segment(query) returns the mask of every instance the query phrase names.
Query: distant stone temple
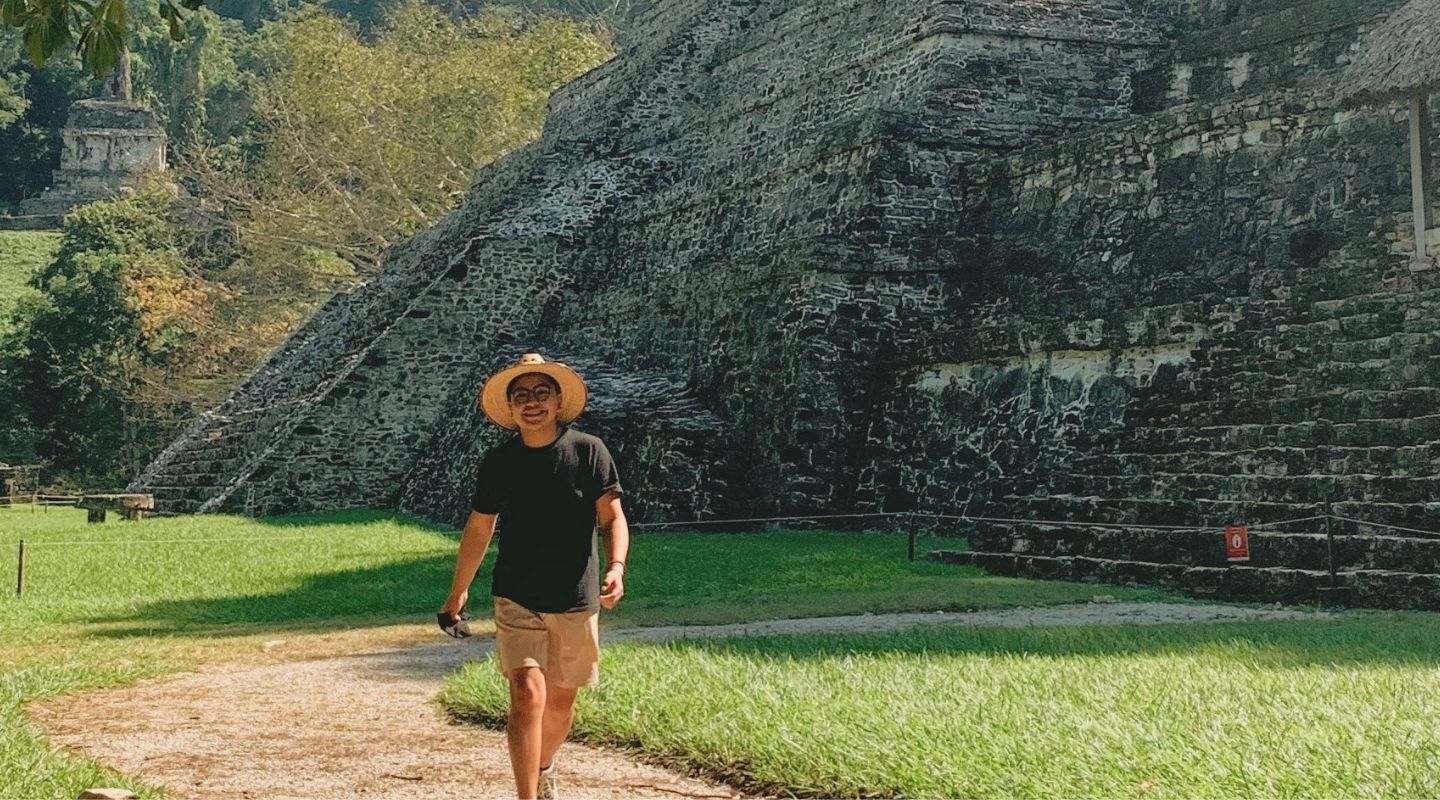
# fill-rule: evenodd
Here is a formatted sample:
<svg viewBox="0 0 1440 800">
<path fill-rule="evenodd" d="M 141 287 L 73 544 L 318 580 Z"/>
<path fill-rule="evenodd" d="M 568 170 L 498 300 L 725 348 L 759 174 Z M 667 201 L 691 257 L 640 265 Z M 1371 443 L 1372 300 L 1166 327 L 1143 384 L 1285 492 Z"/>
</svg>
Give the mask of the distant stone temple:
<svg viewBox="0 0 1440 800">
<path fill-rule="evenodd" d="M 331 299 L 225 402 L 202 416 L 132 483 L 166 510 L 268 514 L 369 505 L 453 523 L 462 520 L 479 453 L 498 439 L 474 402 L 484 376 L 530 347 L 575 366 L 590 380 L 593 404 L 578 424 L 614 444 L 637 520 L 887 511 L 1034 521 L 983 523 L 965 559 L 998 571 L 1177 585 L 1208 596 L 1308 598 L 1344 583 L 1358 604 L 1440 606 L 1440 539 L 1393 540 L 1347 523 L 1329 540 L 1315 521 L 1256 538 L 1253 562 L 1228 567 L 1217 525 L 1281 521 L 1323 514 L 1440 531 L 1440 269 L 1416 244 L 1430 217 L 1410 164 L 1433 163 L 1436 104 L 1383 98 L 1356 107 L 1336 89 L 1362 38 L 1403 5 L 1399 0 L 659 0 L 629 21 L 621 55 L 553 94 L 543 137 L 479 172 L 464 204 L 431 229 L 393 247 L 378 278 Z M 1149 538 L 1146 526 L 1217 527 Z"/>
<path fill-rule="evenodd" d="M 0 499 L 12 502 L 19 497 L 22 493 L 27 494 L 34 490 L 34 481 L 39 469 L 34 465 L 10 465 L 0 461 Z"/>
<path fill-rule="evenodd" d="M 118 195 L 139 187 L 146 178 L 166 171 L 166 137 L 153 112 L 133 100 L 128 53 L 123 52 L 117 65 L 105 79 L 96 97 L 77 101 L 71 107 L 66 125 L 62 130 L 61 167 L 54 172 L 51 186 L 39 196 L 21 202 L 21 215 L 30 227 L 57 227 L 65 213 L 77 206 Z"/>
</svg>

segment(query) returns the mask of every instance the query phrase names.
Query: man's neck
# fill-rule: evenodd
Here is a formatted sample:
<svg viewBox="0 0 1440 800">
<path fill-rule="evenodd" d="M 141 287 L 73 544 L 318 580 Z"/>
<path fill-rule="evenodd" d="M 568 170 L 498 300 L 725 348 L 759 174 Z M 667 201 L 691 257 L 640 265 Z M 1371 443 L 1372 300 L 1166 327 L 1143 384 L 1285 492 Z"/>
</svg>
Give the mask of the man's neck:
<svg viewBox="0 0 1440 800">
<path fill-rule="evenodd" d="M 529 429 L 520 429 L 520 436 L 523 444 L 528 447 L 536 448 L 548 446 L 560 437 L 560 429 L 558 424 L 547 428 L 535 430 Z"/>
</svg>

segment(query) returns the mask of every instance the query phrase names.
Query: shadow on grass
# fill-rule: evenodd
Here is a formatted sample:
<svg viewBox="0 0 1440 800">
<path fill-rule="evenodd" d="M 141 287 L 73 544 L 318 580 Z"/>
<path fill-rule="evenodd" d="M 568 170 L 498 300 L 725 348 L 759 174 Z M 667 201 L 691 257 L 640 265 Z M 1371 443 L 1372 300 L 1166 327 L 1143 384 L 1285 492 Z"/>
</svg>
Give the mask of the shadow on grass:
<svg viewBox="0 0 1440 800">
<path fill-rule="evenodd" d="M 397 511 L 360 508 L 352 508 L 337 511 L 325 512 L 311 512 L 280 516 L 247 518 L 252 522 L 265 526 L 287 528 L 337 524 L 341 525 L 396 524 L 426 530 L 455 538 L 459 532 L 454 528 Z"/>
<path fill-rule="evenodd" d="M 718 624 L 790 617 L 938 610 L 955 611 L 1086 601 L 1100 591 L 1127 599 L 1168 599 L 1163 592 L 1038 582 L 989 576 L 974 568 L 904 561 L 905 537 L 837 534 L 829 532 L 792 532 L 771 536 L 685 535 L 648 538 L 636 551 L 626 589 L 631 599 L 603 623 L 610 628 L 665 624 Z M 453 551 L 426 554 L 381 565 L 318 573 L 256 594 L 190 599 L 152 600 L 89 621 L 99 623 L 92 635 L 114 637 L 170 635 L 241 636 L 267 630 L 329 630 L 339 627 L 367 627 L 411 621 L 428 625 L 448 589 L 455 559 Z M 388 512 L 358 509 L 260 519 L 253 522 L 277 528 L 336 527 L 336 537 L 368 526 L 418 529 L 424 535 L 454 535 L 452 530 Z M 471 615 L 480 620 L 491 615 L 488 591 L 493 558 L 488 557 L 472 588 Z"/>
<path fill-rule="evenodd" d="M 818 635 L 680 640 L 668 646 L 712 654 L 760 658 L 783 670 L 785 662 L 818 661 L 857 655 L 941 657 L 946 656 L 983 656 L 1035 658 L 1158 657 L 1213 654 L 1240 663 L 1262 665 L 1268 668 L 1389 664 L 1440 665 L 1440 614 L 1421 612 L 1354 612 L 1343 617 L 1304 620 L 1146 625 L 1062 626 L 1019 628 L 929 626 L 891 633 Z"/>
<path fill-rule="evenodd" d="M 94 618 L 91 622 L 112 626 L 93 632 L 98 636 L 120 637 L 202 633 L 217 636 L 244 636 L 260 630 L 330 630 L 338 627 L 392 624 L 406 621 L 431 622 L 450 585 L 455 559 L 453 554 L 442 553 L 370 568 L 314 574 L 293 590 L 268 594 L 191 600 L 158 601 L 147 603 L 130 613 Z M 490 616 L 488 598 L 478 598 L 471 605 L 474 616 Z M 485 567 L 476 581 L 476 588 L 489 586 L 489 570 Z"/>
</svg>

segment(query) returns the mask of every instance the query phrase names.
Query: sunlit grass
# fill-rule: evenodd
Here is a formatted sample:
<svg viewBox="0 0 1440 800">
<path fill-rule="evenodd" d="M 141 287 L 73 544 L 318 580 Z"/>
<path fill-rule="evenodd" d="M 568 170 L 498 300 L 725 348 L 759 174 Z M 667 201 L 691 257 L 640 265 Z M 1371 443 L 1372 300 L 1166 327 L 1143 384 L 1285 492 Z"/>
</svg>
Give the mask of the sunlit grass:
<svg viewBox="0 0 1440 800">
<path fill-rule="evenodd" d="M 27 539 L 26 580 L 22 602 L 0 604 L 0 631 L 24 637 L 58 624 L 128 625 L 148 633 L 214 630 L 229 625 L 311 624 L 336 619 L 370 623 L 423 619 L 431 615 L 447 591 L 454 562 L 457 532 L 390 515 L 364 511 L 263 520 L 224 516 L 157 518 L 135 524 L 112 519 L 103 525 L 88 525 L 76 509 L 29 510 L 23 507 L 0 512 L 0 576 L 14 576 L 19 538 Z M 627 600 L 606 622 L 612 625 L 735 622 L 766 618 L 915 610 L 955 610 L 1084 601 L 1098 593 L 1091 585 L 1039 582 L 985 575 L 978 570 L 906 559 L 903 535 L 814 532 L 637 535 L 627 573 Z M 489 571 L 494 559 L 487 559 L 472 589 L 472 612 L 487 616 Z M 1161 591 L 1103 589 L 1122 598 L 1166 598 Z"/>
<path fill-rule="evenodd" d="M 70 691 L 110 686 L 190 668 L 200 661 L 259 652 L 258 631 L 326 629 L 413 621 L 434 609 L 453 562 L 454 542 L 444 530 L 383 514 L 360 512 L 262 522 L 232 517 L 165 518 L 129 523 L 114 519 L 102 525 L 87 525 L 84 512 L 69 508 L 34 509 L 0 509 L 0 769 L 0 797 L 72 798 L 97 785 L 127 786 L 147 797 L 160 797 L 158 790 L 51 748 L 23 718 L 22 703 Z M 23 537 L 27 546 L 24 594 L 14 596 L 19 542 Z"/>
<path fill-rule="evenodd" d="M 603 654 L 601 687 L 583 696 L 575 728 L 583 739 L 635 748 L 655 760 L 761 791 L 814 797 L 1437 797 L 1440 789 L 1440 618 L 1432 614 L 1364 614 L 1340 620 L 1213 625 L 1021 629 L 931 628 L 906 633 L 610 645 Z M 492 663 L 474 664 L 450 682 L 441 700 L 457 716 L 495 723 L 502 718 L 508 695 Z"/>
<path fill-rule="evenodd" d="M 165 518 L 87 525 L 83 510 L 0 509 L 0 796 L 73 798 L 89 785 L 127 785 L 153 797 L 158 793 L 83 760 L 52 750 L 22 716 L 22 703 L 64 692 L 122 684 L 142 677 L 168 674 L 219 658 L 257 658 L 267 637 L 314 642 L 347 630 L 406 630 L 411 641 L 430 634 L 434 612 L 447 592 L 454 561 L 457 532 L 391 514 L 363 511 L 258 520 L 224 516 Z M 1087 600 L 1097 592 L 1095 586 L 1031 582 L 905 559 L 905 537 L 885 534 L 788 532 L 760 534 L 638 534 L 630 561 L 627 598 L 618 612 L 606 615 L 606 626 L 737 621 L 804 615 L 993 607 Z M 489 615 L 489 563 L 474 584 L 472 610 L 479 619 Z M 25 593 L 13 596 L 19 540 L 27 543 Z M 1153 591 L 1117 591 L 1106 586 L 1103 593 L 1140 599 L 1165 596 Z"/>
</svg>

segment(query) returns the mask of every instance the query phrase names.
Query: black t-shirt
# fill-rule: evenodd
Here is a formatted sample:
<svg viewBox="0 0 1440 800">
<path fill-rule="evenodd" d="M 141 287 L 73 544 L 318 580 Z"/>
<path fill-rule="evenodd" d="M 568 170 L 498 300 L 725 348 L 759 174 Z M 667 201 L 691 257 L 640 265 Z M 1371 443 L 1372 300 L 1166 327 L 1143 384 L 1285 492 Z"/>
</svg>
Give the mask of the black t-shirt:
<svg viewBox="0 0 1440 800">
<path fill-rule="evenodd" d="M 607 492 L 621 493 L 618 474 L 608 449 L 599 438 L 563 426 L 559 437 L 546 447 L 528 448 L 518 436 L 492 449 L 482 461 L 472 502 L 474 512 L 499 515 L 499 553 L 493 575 L 491 594 L 510 599 L 534 611 L 548 613 L 597 609 L 598 605 L 598 576 L 595 534 L 595 502 Z"/>
</svg>

